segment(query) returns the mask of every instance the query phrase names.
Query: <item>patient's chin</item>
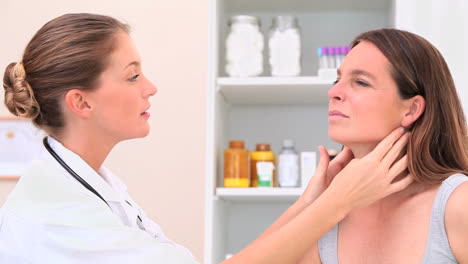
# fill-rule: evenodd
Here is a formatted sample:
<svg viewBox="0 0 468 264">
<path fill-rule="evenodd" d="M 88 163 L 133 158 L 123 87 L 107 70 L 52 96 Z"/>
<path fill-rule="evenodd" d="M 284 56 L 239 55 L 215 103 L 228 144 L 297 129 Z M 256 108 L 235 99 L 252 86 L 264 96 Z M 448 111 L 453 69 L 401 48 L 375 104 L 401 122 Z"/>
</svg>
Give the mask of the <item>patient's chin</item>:
<svg viewBox="0 0 468 264">
<path fill-rule="evenodd" d="M 341 145 L 346 145 L 344 146 L 348 145 L 348 141 L 342 137 L 335 137 L 329 136 L 329 137 L 332 141 L 337 143 Z"/>
</svg>

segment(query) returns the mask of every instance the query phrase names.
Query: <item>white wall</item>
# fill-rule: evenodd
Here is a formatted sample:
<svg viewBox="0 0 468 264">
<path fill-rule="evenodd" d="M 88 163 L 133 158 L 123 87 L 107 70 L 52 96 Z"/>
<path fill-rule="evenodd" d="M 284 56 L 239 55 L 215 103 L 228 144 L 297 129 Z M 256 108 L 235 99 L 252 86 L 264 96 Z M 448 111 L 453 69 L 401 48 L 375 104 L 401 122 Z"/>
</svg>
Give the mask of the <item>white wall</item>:
<svg viewBox="0 0 468 264">
<path fill-rule="evenodd" d="M 208 58 L 208 1 L 192 1 L 174 0 L 170 1 L 142 0 L 135 1 L 113 0 L 86 0 L 74 1 L 52 0 L 31 1 L 23 0 L 2 0 L 0 6 L 0 35 L 2 40 L 0 52 L 0 71 L 2 79 L 5 66 L 11 62 L 20 60 L 24 48 L 31 37 L 45 22 L 64 13 L 75 12 L 92 12 L 110 15 L 129 23 L 133 30 L 132 35 L 143 58 L 143 69 L 148 77 L 158 86 L 159 92 L 152 100 L 152 105 L 150 123 L 152 130 L 148 138 L 129 141 L 117 146 L 106 162 L 107 166 L 123 179 L 129 188 L 129 192 L 151 217 L 161 225 L 169 237 L 186 246 L 194 253 L 198 260 L 202 261 L 203 249 L 204 198 L 205 116 Z M 0 182 L 0 204 L 15 183 L 16 182 Z M 1 102 L 0 107 L 0 115 L 7 115 L 8 111 Z M 4 92 L 1 88 L 0 99 L 2 103 Z"/>
<path fill-rule="evenodd" d="M 465 116 L 468 116 L 468 15 L 468 0 L 396 0 L 396 27 L 416 33 L 426 38 L 438 48 L 446 60 L 449 66 L 464 107 Z"/>
</svg>

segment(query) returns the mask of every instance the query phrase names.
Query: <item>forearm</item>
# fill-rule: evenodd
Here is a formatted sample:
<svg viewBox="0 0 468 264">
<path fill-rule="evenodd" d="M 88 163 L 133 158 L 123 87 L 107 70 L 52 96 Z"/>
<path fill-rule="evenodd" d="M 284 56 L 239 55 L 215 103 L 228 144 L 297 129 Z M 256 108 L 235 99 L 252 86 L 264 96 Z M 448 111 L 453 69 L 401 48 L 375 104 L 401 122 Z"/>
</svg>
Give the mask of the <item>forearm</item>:
<svg viewBox="0 0 468 264">
<path fill-rule="evenodd" d="M 321 261 L 318 248 L 318 241 L 311 246 L 309 248 L 299 261 L 298 260 L 297 264 L 321 264 Z"/>
<path fill-rule="evenodd" d="M 351 160 L 333 179 L 331 183 L 318 198 L 301 211 L 300 207 L 293 206 L 288 213 L 282 217 L 283 219 L 274 224 L 262 238 L 256 240 L 239 253 L 222 263 L 227 264 L 240 263 L 244 264 L 297 263 L 314 244 L 353 209 L 364 207 L 377 200 L 406 188 L 413 180 L 410 174 L 397 182 L 392 181 L 407 168 L 407 156 L 394 163 L 398 155 L 406 144 L 409 137 L 408 133 L 402 136 L 404 129 L 400 128 L 387 137 L 370 153 L 363 158 Z M 323 176 L 328 166 L 326 163 L 319 163 L 318 169 Z M 317 185 L 311 185 L 310 196 L 304 197 L 313 197 L 314 189 Z M 318 179 L 323 181 L 324 177 Z"/>
<path fill-rule="evenodd" d="M 318 199 L 304 209 L 289 221 L 278 228 L 264 235 L 264 239 L 258 239 L 236 255 L 222 263 L 224 264 L 245 263 L 249 264 L 278 263 L 295 263 L 300 260 L 307 250 L 315 243 L 347 214 L 347 208 L 342 205 L 338 196 L 324 192 Z"/>
</svg>

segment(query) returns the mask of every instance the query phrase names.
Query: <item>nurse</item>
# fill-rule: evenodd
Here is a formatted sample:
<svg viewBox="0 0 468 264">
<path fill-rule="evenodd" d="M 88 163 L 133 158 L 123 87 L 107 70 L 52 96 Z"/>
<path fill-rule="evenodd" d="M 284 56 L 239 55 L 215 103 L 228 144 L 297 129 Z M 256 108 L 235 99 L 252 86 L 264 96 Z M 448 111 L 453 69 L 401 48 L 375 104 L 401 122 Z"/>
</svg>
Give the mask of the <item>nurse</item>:
<svg viewBox="0 0 468 264">
<path fill-rule="evenodd" d="M 66 14 L 50 21 L 37 32 L 27 46 L 21 61 L 7 66 L 4 76 L 5 103 L 10 112 L 19 117 L 31 119 L 33 123 L 48 133 L 44 141 L 45 148 L 42 157 L 31 164 L 25 172 L 1 209 L 0 216 L 0 263 L 197 263 L 190 251 L 168 239 L 157 224 L 152 221 L 127 193 L 125 185 L 102 164 L 114 146 L 123 140 L 145 137 L 149 132 L 149 98 L 157 93 L 157 89 L 142 73 L 141 59 L 129 35 L 129 27 L 111 17 L 91 14 Z M 308 248 L 352 210 L 369 204 L 376 200 L 403 189 L 413 181 L 410 175 L 394 183 L 395 176 L 406 170 L 407 157 L 396 160 L 407 141 L 408 135 L 398 128 L 379 144 L 376 149 L 361 159 L 355 159 L 348 148 L 330 163 L 325 149 L 321 148 L 321 160 L 315 175 L 302 196 L 258 239 L 225 263 L 295 263 L 303 256 Z"/>
</svg>

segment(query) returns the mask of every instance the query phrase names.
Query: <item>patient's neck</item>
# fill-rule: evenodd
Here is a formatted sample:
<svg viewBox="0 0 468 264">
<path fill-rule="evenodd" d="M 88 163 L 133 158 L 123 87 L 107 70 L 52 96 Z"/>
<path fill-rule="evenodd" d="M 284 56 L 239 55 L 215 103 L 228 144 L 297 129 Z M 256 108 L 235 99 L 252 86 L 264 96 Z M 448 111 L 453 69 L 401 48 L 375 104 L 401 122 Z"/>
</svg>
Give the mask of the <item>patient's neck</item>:
<svg viewBox="0 0 468 264">
<path fill-rule="evenodd" d="M 373 143 L 368 143 L 362 144 L 364 143 L 357 144 L 353 144 L 347 145 L 351 150 L 352 151 L 355 158 L 362 158 L 368 154 L 375 149 L 379 142 L 371 142 Z M 405 172 L 395 177 L 394 181 L 397 181 L 405 177 L 407 172 L 405 170 Z M 403 155 L 402 154 L 393 162 L 397 162 Z"/>
<path fill-rule="evenodd" d="M 376 143 L 368 143 L 362 144 L 364 143 L 353 144 L 349 144 L 347 145 L 351 150 L 353 153 L 354 157 L 359 159 L 364 157 L 365 156 L 369 153 L 377 146 L 378 142 L 374 142 Z"/>
<path fill-rule="evenodd" d="M 394 212 L 408 202 L 415 201 L 421 201 L 416 197 L 426 197 L 418 195 L 430 189 L 437 188 L 437 186 L 429 185 L 419 182 L 413 181 L 409 186 L 401 191 L 394 193 L 371 204 L 363 208 L 352 211 L 345 219 L 358 219 L 359 221 L 363 219 L 375 219 L 375 221 L 380 221 L 383 219 L 387 219 L 394 214 Z M 374 150 L 378 143 L 377 141 L 376 143 L 362 144 L 346 144 L 351 150 L 356 158 L 362 158 Z M 407 176 L 408 171 L 406 169 L 404 172 L 394 178 L 394 181 L 398 181 Z M 400 159 L 402 155 L 401 155 L 396 159 Z"/>
<path fill-rule="evenodd" d="M 414 181 L 410 186 L 405 189 L 401 191 L 388 196 L 380 200 L 375 202 L 374 204 L 370 205 L 366 208 L 361 208 L 364 210 L 369 210 L 378 209 L 388 205 L 388 204 L 392 204 L 395 202 L 413 195 L 421 190 L 421 186 Z M 354 144 L 350 144 L 346 145 L 351 149 L 355 158 L 362 158 L 368 154 L 375 149 L 379 142 L 373 142 L 375 143 L 370 143 L 362 144 L 364 143 Z M 394 178 L 394 181 L 398 181 L 407 176 L 407 169 L 404 172 Z M 402 155 L 400 155 L 395 162 L 400 159 Z"/>
</svg>

